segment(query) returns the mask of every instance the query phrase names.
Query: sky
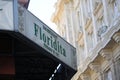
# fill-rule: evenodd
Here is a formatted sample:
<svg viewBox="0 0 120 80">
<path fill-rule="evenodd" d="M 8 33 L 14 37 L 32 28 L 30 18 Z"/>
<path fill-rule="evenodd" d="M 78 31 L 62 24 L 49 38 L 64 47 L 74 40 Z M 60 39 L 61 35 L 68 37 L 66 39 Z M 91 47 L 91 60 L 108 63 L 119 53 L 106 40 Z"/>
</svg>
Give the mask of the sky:
<svg viewBox="0 0 120 80">
<path fill-rule="evenodd" d="M 51 17 L 55 10 L 54 4 L 55 4 L 57 0 L 30 0 L 30 1 L 29 5 L 28 10 L 31 12 L 46 24 L 51 28 L 57 32 L 56 30 L 56 26 L 53 22 L 52 24 Z"/>
</svg>

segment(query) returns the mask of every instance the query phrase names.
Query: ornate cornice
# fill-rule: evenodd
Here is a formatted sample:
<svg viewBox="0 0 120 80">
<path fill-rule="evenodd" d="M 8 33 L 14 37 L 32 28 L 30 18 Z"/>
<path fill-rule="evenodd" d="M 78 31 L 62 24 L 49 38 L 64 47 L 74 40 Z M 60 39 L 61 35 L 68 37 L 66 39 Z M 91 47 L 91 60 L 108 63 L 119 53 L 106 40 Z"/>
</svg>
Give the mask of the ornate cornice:
<svg viewBox="0 0 120 80">
<path fill-rule="evenodd" d="M 94 12 L 93 12 L 95 16 L 99 11 L 101 7 L 102 9 L 102 2 L 96 2 L 96 7 L 94 8 Z"/>
<path fill-rule="evenodd" d="M 120 45 L 120 32 L 118 32 L 114 34 L 113 37 L 114 41 L 118 44 Z"/>
<path fill-rule="evenodd" d="M 55 11 L 52 16 L 51 19 L 51 21 L 56 23 L 59 18 L 60 17 L 62 12 L 63 12 L 64 8 L 64 5 L 70 2 L 71 1 L 73 0 L 58 0 L 56 4 L 55 5 Z"/>
<path fill-rule="evenodd" d="M 104 58 L 109 61 L 112 57 L 112 56 L 111 52 L 112 53 L 111 49 L 103 49 L 100 51 L 100 55 Z"/>
<path fill-rule="evenodd" d="M 57 23 L 57 21 L 59 18 L 62 12 L 63 12 L 64 4 L 65 1 L 63 0 L 58 0 L 56 4 L 55 5 L 55 11 L 52 16 L 51 19 L 52 22 Z"/>
<path fill-rule="evenodd" d="M 71 1 L 72 0 L 62 0 L 66 3 L 67 3 Z"/>
<path fill-rule="evenodd" d="M 83 80 L 89 80 L 90 78 L 91 77 L 87 74 L 81 74 L 80 78 Z"/>
<path fill-rule="evenodd" d="M 89 65 L 90 69 L 96 72 L 96 73 L 100 72 L 100 65 L 97 63 L 90 63 Z"/>
</svg>

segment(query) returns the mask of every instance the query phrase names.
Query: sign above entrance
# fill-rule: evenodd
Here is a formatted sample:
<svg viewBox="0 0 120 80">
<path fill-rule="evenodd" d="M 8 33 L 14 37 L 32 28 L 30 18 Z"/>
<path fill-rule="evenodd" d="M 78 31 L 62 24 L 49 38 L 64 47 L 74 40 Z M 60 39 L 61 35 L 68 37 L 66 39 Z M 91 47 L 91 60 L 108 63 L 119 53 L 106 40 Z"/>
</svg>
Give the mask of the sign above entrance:
<svg viewBox="0 0 120 80">
<path fill-rule="evenodd" d="M 21 6 L 19 5 L 18 4 L 17 0 L 0 0 L 0 30 L 19 31 L 17 32 L 20 33 L 26 37 L 41 48 L 41 47 L 48 52 L 49 55 L 57 59 L 65 64 L 75 70 L 77 69 L 76 66 L 77 66 L 76 63 L 76 49 L 68 43 L 56 33 L 40 20 L 30 12 Z M 14 17 L 13 15 L 14 13 Z M 11 13 L 8 13 L 9 12 Z"/>
<path fill-rule="evenodd" d="M 40 20 L 27 10 L 20 6 L 19 7 L 18 9 L 19 13 L 18 11 L 19 15 L 19 26 L 18 28 L 20 33 L 21 33 L 28 38 L 41 47 L 47 51 L 53 56 L 60 60 L 61 61 L 75 70 L 76 70 L 76 49 L 68 43 L 56 33 Z"/>
</svg>

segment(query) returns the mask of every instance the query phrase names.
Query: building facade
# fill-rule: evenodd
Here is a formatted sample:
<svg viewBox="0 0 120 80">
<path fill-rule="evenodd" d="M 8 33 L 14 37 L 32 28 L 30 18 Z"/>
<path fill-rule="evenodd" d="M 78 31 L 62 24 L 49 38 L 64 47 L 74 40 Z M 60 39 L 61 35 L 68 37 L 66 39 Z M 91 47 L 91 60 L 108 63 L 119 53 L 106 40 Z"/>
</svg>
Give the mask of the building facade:
<svg viewBox="0 0 120 80">
<path fill-rule="evenodd" d="M 55 5 L 55 11 L 52 16 L 52 18 L 51 20 L 56 24 L 60 35 L 65 39 L 71 44 L 76 47 L 77 53 L 77 69 L 78 69 L 77 73 L 73 76 L 71 80 L 120 80 L 120 34 L 120 0 L 57 0 L 56 4 Z"/>
</svg>

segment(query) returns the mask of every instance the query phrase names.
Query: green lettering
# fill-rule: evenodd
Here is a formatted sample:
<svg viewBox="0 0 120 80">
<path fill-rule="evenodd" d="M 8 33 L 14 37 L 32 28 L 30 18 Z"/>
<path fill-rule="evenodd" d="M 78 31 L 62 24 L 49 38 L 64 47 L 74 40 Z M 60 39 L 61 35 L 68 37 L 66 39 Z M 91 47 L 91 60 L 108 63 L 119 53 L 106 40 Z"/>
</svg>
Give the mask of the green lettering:
<svg viewBox="0 0 120 80">
<path fill-rule="evenodd" d="M 60 47 L 59 42 L 58 40 L 57 43 L 58 44 L 57 47 L 59 53 L 60 51 L 59 45 Z"/>
<path fill-rule="evenodd" d="M 63 49 L 62 53 L 66 58 L 66 53 L 65 49 Z"/>
<path fill-rule="evenodd" d="M 45 44 L 46 42 L 46 36 L 43 32 L 43 40 Z"/>
<path fill-rule="evenodd" d="M 57 52 L 57 46 L 56 39 L 53 43 L 54 48 Z"/>
<path fill-rule="evenodd" d="M 40 38 L 42 41 L 42 31 L 40 27 Z"/>
<path fill-rule="evenodd" d="M 51 48 L 53 48 L 53 43 L 52 36 L 50 36 L 51 42 Z"/>
<path fill-rule="evenodd" d="M 60 52 L 62 55 L 62 46 L 60 44 Z"/>
<path fill-rule="evenodd" d="M 40 26 L 34 23 L 34 34 L 37 38 L 39 35 L 41 41 L 42 40 L 44 43 L 44 47 L 51 52 L 57 55 L 58 56 L 60 54 L 66 57 L 66 53 L 65 48 L 61 45 L 59 41 L 57 41 L 57 39 L 53 33 L 43 25 L 43 28 L 39 27 Z M 46 32 L 48 32 L 48 35 L 45 33 Z M 43 30 L 43 31 L 42 32 L 42 30 Z M 45 29 L 45 32 L 44 31 Z"/>
<path fill-rule="evenodd" d="M 44 43 L 45 49 L 46 47 L 48 51 L 49 50 L 51 53 L 52 51 L 53 50 Z"/>
<path fill-rule="evenodd" d="M 47 45 L 49 45 L 50 39 L 51 38 L 47 37 Z"/>
<path fill-rule="evenodd" d="M 38 32 L 38 25 L 34 23 L 34 32 L 35 32 L 34 34 L 37 38 Z"/>
</svg>

